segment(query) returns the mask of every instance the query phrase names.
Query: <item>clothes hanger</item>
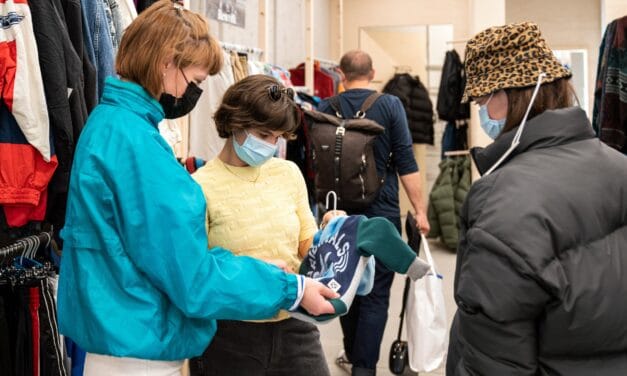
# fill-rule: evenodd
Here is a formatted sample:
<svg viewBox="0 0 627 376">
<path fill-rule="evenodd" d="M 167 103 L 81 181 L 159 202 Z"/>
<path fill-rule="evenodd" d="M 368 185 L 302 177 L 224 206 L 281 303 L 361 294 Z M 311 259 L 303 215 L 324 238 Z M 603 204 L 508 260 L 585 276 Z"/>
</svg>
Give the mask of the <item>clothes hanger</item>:
<svg viewBox="0 0 627 376">
<path fill-rule="evenodd" d="M 337 210 L 337 195 L 335 191 L 329 191 L 326 196 L 326 201 L 325 206 L 327 211 L 329 211 L 329 200 L 330 196 L 333 196 L 333 212 L 336 212 Z"/>
</svg>

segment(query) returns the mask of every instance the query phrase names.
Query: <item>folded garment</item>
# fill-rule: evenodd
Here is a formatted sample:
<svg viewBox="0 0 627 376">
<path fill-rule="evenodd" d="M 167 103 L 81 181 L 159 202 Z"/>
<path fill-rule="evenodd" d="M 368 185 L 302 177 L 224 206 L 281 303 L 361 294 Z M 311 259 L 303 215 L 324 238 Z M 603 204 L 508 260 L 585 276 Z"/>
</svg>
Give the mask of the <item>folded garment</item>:
<svg viewBox="0 0 627 376">
<path fill-rule="evenodd" d="M 362 216 L 342 216 L 333 218 L 324 228 L 315 234 L 313 243 L 300 268 L 300 274 L 318 280 L 339 294 L 338 298 L 329 300 L 335 309 L 335 313 L 318 316 L 309 315 L 304 309 L 300 308 L 290 314 L 295 318 L 315 323 L 325 323 L 338 316 L 346 314 L 356 295 L 366 295 L 371 291 L 374 281 L 374 270 L 375 262 L 380 262 L 389 269 L 398 273 L 406 274 L 415 281 L 429 272 L 429 265 L 418 257 L 404 241 L 392 223 L 386 219 L 381 217 L 369 218 Z"/>
</svg>

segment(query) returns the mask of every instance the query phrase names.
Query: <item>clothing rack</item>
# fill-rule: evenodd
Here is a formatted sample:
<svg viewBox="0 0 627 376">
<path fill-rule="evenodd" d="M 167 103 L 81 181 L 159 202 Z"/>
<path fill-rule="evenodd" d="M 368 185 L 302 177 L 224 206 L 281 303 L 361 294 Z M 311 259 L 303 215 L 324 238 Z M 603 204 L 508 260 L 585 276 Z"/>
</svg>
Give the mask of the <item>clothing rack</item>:
<svg viewBox="0 0 627 376">
<path fill-rule="evenodd" d="M 447 45 L 452 44 L 460 44 L 468 42 L 468 39 L 461 39 L 459 40 L 454 40 L 446 41 L 446 43 Z"/>
<path fill-rule="evenodd" d="M 321 67 L 330 68 L 334 68 L 338 66 L 339 64 L 335 61 L 327 59 L 315 58 L 313 60 L 319 62 Z"/>
<path fill-rule="evenodd" d="M 395 74 L 400 74 L 409 73 L 412 71 L 412 67 L 408 65 L 397 65 L 393 66 L 394 70 L 395 70 Z"/>
<path fill-rule="evenodd" d="M 306 86 L 293 86 L 292 88 L 297 92 L 303 92 L 307 94 L 311 94 L 308 92 L 310 91 L 308 87 Z"/>
<path fill-rule="evenodd" d="M 43 244 L 45 248 L 51 243 L 52 237 L 52 233 L 48 232 L 43 232 L 39 234 L 26 237 L 18 240 L 14 243 L 4 247 L 0 248 L 0 266 L 10 265 L 13 259 L 20 256 L 34 258 L 38 250 Z"/>
<path fill-rule="evenodd" d="M 234 44 L 226 42 L 220 42 L 221 47 L 225 50 L 229 51 L 233 51 L 242 53 L 253 54 L 257 54 L 260 56 L 265 52 L 261 49 L 254 47 L 250 47 L 242 45 Z"/>
</svg>

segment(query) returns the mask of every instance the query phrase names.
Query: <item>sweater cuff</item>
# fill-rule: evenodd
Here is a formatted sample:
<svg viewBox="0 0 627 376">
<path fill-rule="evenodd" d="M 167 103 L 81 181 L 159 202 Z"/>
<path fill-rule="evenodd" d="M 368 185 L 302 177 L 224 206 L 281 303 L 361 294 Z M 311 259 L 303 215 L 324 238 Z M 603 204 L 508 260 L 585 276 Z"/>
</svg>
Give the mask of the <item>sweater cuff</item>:
<svg viewBox="0 0 627 376">
<path fill-rule="evenodd" d="M 418 280 L 427 274 L 431 270 L 431 266 L 428 263 L 417 257 L 416 257 L 408 269 L 406 274 L 414 281 Z"/>
<path fill-rule="evenodd" d="M 305 277 L 301 275 L 288 274 L 288 281 L 289 285 L 288 290 L 288 297 L 295 293 L 295 300 L 293 300 L 293 304 L 288 308 L 287 307 L 288 311 L 295 311 L 299 306 L 302 300 L 304 294 L 305 282 Z M 292 286 L 294 286 L 294 281 L 296 285 L 295 292 Z"/>
</svg>

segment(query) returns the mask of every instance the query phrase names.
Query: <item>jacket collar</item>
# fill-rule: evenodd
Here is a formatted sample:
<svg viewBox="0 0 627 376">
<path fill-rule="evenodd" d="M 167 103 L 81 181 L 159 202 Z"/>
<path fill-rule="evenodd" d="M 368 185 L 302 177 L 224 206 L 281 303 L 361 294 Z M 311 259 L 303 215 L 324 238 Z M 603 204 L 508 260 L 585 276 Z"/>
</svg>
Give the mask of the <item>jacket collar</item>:
<svg viewBox="0 0 627 376">
<path fill-rule="evenodd" d="M 506 163 L 514 157 L 528 151 L 567 144 L 596 137 L 584 110 L 578 107 L 570 107 L 556 110 L 548 110 L 528 121 L 522 133 L 519 146 L 510 154 Z M 482 176 L 501 157 L 510 146 L 518 128 L 517 127 L 501 135 L 491 144 L 484 148 L 477 147 L 471 149 L 471 154 L 479 172 Z"/>
<path fill-rule="evenodd" d="M 143 87 L 136 83 L 128 81 L 124 81 L 114 77 L 109 76 L 106 79 L 101 101 L 102 104 L 107 104 L 122 107 L 130 111 L 135 113 L 146 120 L 156 128 L 159 122 L 164 119 L 164 114 L 163 109 L 159 102 L 150 95 Z"/>
</svg>

